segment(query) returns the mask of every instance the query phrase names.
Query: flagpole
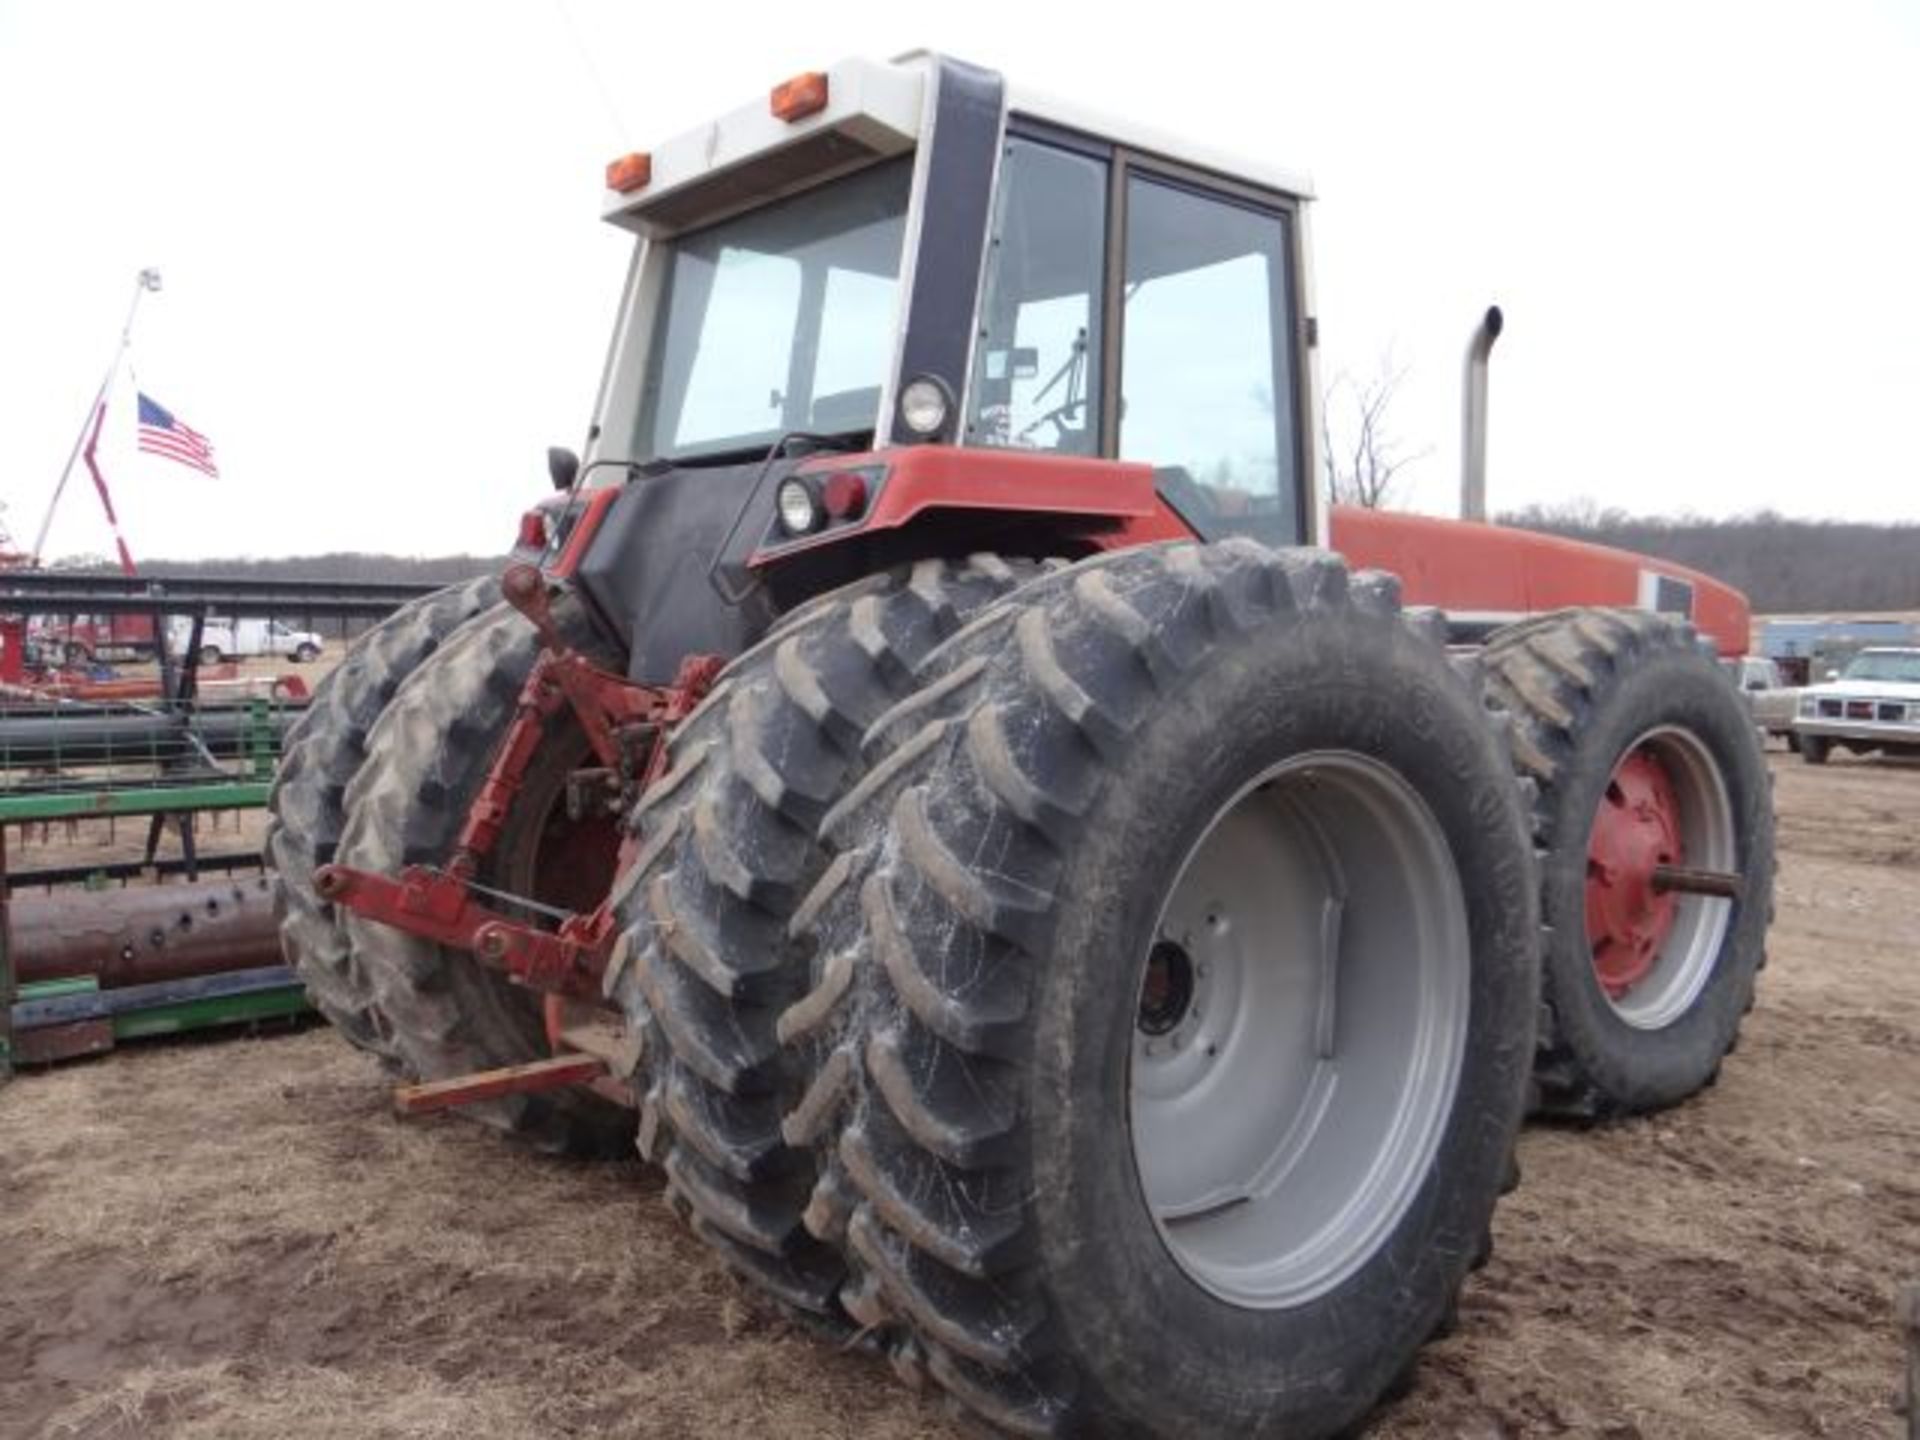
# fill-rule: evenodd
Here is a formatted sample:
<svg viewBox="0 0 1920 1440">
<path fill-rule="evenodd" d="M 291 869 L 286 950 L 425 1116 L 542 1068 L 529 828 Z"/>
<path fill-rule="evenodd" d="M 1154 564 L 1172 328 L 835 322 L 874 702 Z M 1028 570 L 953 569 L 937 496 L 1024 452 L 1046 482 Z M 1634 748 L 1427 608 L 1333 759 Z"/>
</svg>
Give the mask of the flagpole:
<svg viewBox="0 0 1920 1440">
<path fill-rule="evenodd" d="M 132 329 L 142 296 L 149 291 L 159 292 L 161 285 L 160 271 L 149 266 L 138 273 L 134 292 L 114 355 L 93 402 L 87 412 L 71 452 L 51 498 L 35 539 L 32 554 L 35 565 L 40 560 L 56 509 L 76 463 L 87 445 L 89 434 L 96 434 L 131 340 Z"/>
</svg>

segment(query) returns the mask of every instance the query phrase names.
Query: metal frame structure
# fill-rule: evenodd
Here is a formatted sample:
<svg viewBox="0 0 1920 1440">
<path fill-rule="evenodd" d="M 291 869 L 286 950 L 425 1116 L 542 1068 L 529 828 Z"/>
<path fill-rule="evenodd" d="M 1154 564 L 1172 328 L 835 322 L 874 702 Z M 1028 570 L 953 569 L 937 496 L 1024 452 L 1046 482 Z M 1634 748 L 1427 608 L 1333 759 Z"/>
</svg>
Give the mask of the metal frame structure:
<svg viewBox="0 0 1920 1440">
<path fill-rule="evenodd" d="M 210 614 L 377 619 L 436 587 L 421 584 L 146 577 L 23 569 L 0 572 L 0 612 L 9 616 L 0 696 L 0 1079 L 16 1061 L 37 1062 L 99 1052 L 121 1039 L 305 1013 L 305 994 L 289 967 L 276 964 L 104 989 L 89 975 L 16 985 L 10 899 L 18 890 L 167 876 L 196 880 L 203 870 L 227 872 L 263 866 L 259 853 L 199 856 L 190 819 L 197 814 L 266 806 L 290 708 L 290 696 L 256 697 L 227 705 L 207 698 L 200 683 L 198 634 Z M 150 615 L 161 674 L 151 685 L 34 685 L 20 654 L 28 615 Z M 144 860 L 9 870 L 8 827 L 145 816 L 149 821 Z M 167 640 L 169 617 L 190 618 L 192 640 L 176 659 Z M 182 854 L 161 858 L 158 846 L 169 821 L 178 826 Z"/>
</svg>

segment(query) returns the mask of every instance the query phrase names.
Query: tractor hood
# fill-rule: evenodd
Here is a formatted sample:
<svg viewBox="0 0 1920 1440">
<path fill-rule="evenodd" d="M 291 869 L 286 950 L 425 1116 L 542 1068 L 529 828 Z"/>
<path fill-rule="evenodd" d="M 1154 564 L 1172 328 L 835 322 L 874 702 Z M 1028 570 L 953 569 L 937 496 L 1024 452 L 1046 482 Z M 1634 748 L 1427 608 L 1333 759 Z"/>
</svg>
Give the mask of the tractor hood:
<svg viewBox="0 0 1920 1440">
<path fill-rule="evenodd" d="M 743 562 L 769 531 L 775 488 L 803 457 L 768 459 L 764 456 L 738 463 L 649 467 L 629 481 L 613 500 L 579 561 L 574 577 L 607 628 L 629 649 L 629 676 L 646 683 L 670 684 L 684 658 L 701 654 L 737 655 L 750 646 L 769 626 L 775 609 L 764 590 L 755 585 Z"/>
</svg>

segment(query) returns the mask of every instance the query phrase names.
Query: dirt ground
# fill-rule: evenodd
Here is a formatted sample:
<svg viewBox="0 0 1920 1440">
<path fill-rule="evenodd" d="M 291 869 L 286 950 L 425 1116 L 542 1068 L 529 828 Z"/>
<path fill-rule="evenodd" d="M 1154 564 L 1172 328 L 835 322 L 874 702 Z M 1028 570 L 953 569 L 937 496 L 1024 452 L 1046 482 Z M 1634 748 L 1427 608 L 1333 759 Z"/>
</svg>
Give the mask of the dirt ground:
<svg viewBox="0 0 1920 1440">
<path fill-rule="evenodd" d="M 477 1436 L 961 1436 L 933 1402 L 902 1391 L 880 1363 L 799 1332 L 722 1271 L 664 1210 L 657 1181 L 636 1164 L 585 1166 L 530 1157 L 457 1120 L 395 1121 L 378 1072 L 323 1030 L 132 1049 L 0 1087 L 0 1435 L 88 1437 Z M 1375 1434 L 1392 1437 L 1611 1437 L 1892 1436 L 1900 1351 L 1890 1308 L 1895 1285 L 1920 1271 L 1920 768 L 1839 759 L 1823 771 L 1775 754 L 1781 837 L 1779 912 L 1759 1005 L 1717 1088 L 1675 1112 L 1597 1132 L 1533 1128 L 1522 1143 L 1524 1185 L 1501 1209 L 1494 1260 L 1467 1288 L 1458 1333 L 1426 1351 L 1411 1395 L 1376 1418 Z"/>
</svg>

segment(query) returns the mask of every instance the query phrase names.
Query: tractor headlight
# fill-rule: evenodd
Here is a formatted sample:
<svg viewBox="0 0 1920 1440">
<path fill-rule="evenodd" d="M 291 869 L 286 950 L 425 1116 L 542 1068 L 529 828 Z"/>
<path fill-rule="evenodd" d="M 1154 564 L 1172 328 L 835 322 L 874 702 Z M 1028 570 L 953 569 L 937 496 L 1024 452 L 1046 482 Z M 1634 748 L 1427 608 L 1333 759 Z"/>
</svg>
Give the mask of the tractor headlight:
<svg viewBox="0 0 1920 1440">
<path fill-rule="evenodd" d="M 805 535 L 816 528 L 822 516 L 820 505 L 810 487 L 799 479 L 789 479 L 781 483 L 776 493 L 776 501 L 779 523 L 786 533 L 793 536 Z"/>
<path fill-rule="evenodd" d="M 920 376 L 911 381 L 900 391 L 899 414 L 904 427 L 917 439 L 926 440 L 935 438 L 946 430 L 952 406 L 951 397 L 946 387 L 936 376 Z"/>
</svg>

